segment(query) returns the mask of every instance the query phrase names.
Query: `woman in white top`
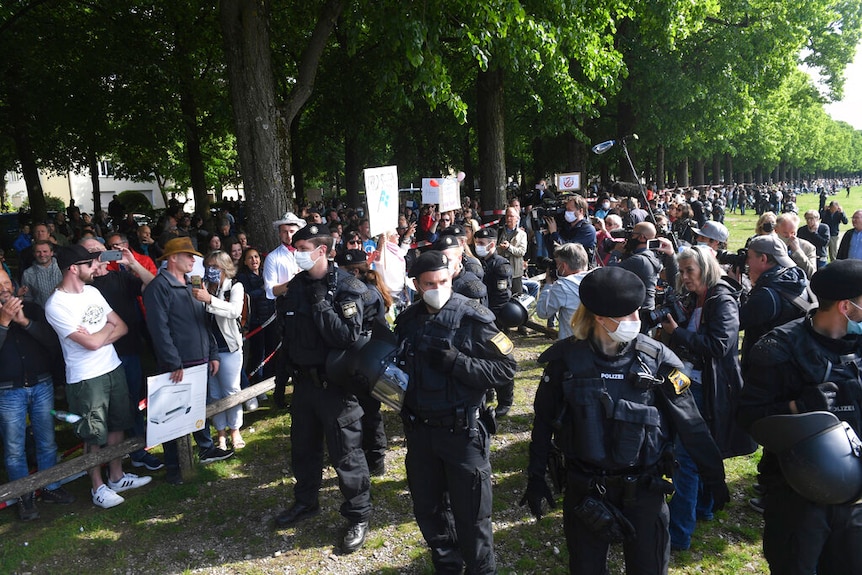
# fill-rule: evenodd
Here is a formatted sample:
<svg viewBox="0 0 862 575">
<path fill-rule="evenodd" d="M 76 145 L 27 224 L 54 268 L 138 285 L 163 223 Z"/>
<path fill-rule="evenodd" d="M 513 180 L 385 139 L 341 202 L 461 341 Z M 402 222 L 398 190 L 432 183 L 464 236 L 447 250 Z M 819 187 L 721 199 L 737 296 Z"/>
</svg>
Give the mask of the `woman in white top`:
<svg viewBox="0 0 862 575">
<path fill-rule="evenodd" d="M 209 377 L 207 403 L 211 403 L 240 391 L 241 372 L 243 363 L 242 346 L 243 340 L 238 321 L 242 313 L 244 298 L 244 289 L 241 283 L 233 281 L 236 269 L 229 254 L 218 249 L 206 257 L 205 289 L 193 289 L 194 298 L 204 303 L 213 323 L 212 332 L 218 342 L 220 366 L 217 374 Z M 240 404 L 212 417 L 212 421 L 217 430 L 220 449 L 226 449 L 227 434 L 230 430 L 233 449 L 240 449 L 246 445 L 239 431 L 243 421 L 242 405 Z"/>
</svg>

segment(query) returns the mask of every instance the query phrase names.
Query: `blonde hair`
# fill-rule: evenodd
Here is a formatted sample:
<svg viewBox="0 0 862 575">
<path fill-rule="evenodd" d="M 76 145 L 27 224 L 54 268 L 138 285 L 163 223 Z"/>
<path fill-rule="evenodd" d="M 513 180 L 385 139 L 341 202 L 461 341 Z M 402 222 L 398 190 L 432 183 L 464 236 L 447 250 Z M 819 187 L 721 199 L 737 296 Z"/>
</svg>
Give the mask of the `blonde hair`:
<svg viewBox="0 0 862 575">
<path fill-rule="evenodd" d="M 237 271 L 232 259 L 227 252 L 220 250 L 215 250 L 206 257 L 205 264 L 214 264 L 218 267 L 223 270 L 227 278 L 234 278 Z"/>
<path fill-rule="evenodd" d="M 763 229 L 764 224 L 767 222 L 771 222 L 774 230 L 776 223 L 776 217 L 774 213 L 770 211 L 767 211 L 762 214 L 757 221 L 755 231 L 756 235 L 764 235 L 772 232 L 765 232 Z"/>
<path fill-rule="evenodd" d="M 572 337 L 577 340 L 588 340 L 591 335 L 596 322 L 596 316 L 581 303 L 576 310 L 572 317 L 570 324 L 572 328 Z"/>
</svg>

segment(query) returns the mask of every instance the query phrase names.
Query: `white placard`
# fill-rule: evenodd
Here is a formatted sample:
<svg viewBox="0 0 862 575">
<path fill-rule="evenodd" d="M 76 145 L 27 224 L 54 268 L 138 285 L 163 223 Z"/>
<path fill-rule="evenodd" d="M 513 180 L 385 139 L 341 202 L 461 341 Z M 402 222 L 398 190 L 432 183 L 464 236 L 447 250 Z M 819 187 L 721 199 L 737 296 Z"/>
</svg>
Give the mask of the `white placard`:
<svg viewBox="0 0 862 575">
<path fill-rule="evenodd" d="M 399 190 L 397 172 L 397 166 L 383 166 L 385 167 L 368 168 L 364 170 L 364 174 L 369 223 L 369 234 L 373 237 L 397 227 L 398 215 Z"/>
<path fill-rule="evenodd" d="M 581 186 L 580 184 L 581 174 L 580 172 L 574 172 L 570 173 L 556 174 L 556 183 L 558 191 L 580 190 Z"/>
<path fill-rule="evenodd" d="M 422 189 L 422 204 L 439 204 L 439 186 L 430 184 L 433 180 L 437 185 L 442 178 L 422 178 L 421 191 Z"/>
<path fill-rule="evenodd" d="M 146 440 L 149 447 L 189 434 L 204 428 L 206 417 L 206 401 L 208 370 L 208 364 L 183 369 L 183 379 L 176 383 L 170 381 L 170 373 L 147 377 L 148 393 L 146 418 L 147 422 Z"/>
<path fill-rule="evenodd" d="M 458 181 L 454 178 L 446 178 L 440 181 L 440 193 L 439 210 L 441 213 L 458 209 L 461 207 Z"/>
</svg>

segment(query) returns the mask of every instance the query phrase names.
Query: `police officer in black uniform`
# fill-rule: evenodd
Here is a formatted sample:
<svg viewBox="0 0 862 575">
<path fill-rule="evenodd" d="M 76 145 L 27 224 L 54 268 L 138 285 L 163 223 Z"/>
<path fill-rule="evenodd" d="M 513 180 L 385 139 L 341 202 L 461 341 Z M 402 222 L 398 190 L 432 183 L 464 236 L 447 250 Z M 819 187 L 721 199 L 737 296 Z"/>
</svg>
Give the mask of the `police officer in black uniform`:
<svg viewBox="0 0 862 575">
<path fill-rule="evenodd" d="M 573 317 L 573 337 L 557 342 L 540 356 L 539 361 L 547 364 L 536 394 L 527 489 L 521 504 L 528 503 L 531 512 L 540 519 L 545 498 L 553 506 L 553 496 L 545 478 L 553 437 L 563 454 L 565 473 L 564 527 L 569 555 L 570 573 L 605 575 L 609 543 L 623 542 L 628 573 L 667 574 L 670 550 L 668 529 L 669 513 L 665 499 L 673 487 L 661 477 L 672 473 L 674 434 L 678 434 L 714 493 L 717 510 L 729 500 L 721 455 L 692 397 L 687 376 L 681 372 L 682 362 L 665 346 L 640 333 L 638 310 L 644 298 L 644 285 L 634 273 L 615 267 L 604 267 L 587 274 L 580 286 L 581 305 Z"/>
<path fill-rule="evenodd" d="M 439 232 L 439 240 L 446 236 L 454 236 L 457 240 L 462 249 L 461 264 L 466 270 L 472 273 L 481 280 L 484 275 L 484 268 L 479 259 L 473 256 L 468 247 L 467 240 L 467 235 L 466 228 L 460 224 L 455 224 L 445 228 Z"/>
<path fill-rule="evenodd" d="M 463 248 L 455 235 L 441 235 L 433 246 L 434 250 L 443 252 L 449 260 L 453 275 L 452 281 L 453 291 L 466 297 L 477 301 L 483 305 L 488 306 L 488 293 L 487 288 L 483 281 L 463 265 Z"/>
<path fill-rule="evenodd" d="M 812 276 L 810 287 L 819 300 L 819 308 L 808 316 L 791 321 L 767 333 L 753 347 L 748 361 L 738 414 L 739 422 L 749 430 L 754 422 L 767 416 L 829 410 L 862 436 L 862 329 L 862 260 L 838 260 L 827 265 Z M 818 504 L 805 498 L 790 488 L 775 453 L 765 448 L 758 467 L 760 483 L 766 486 L 764 518 L 763 552 L 773 574 L 829 575 L 862 573 L 862 504 L 853 501 L 839 505 Z"/>
<path fill-rule="evenodd" d="M 402 412 L 407 445 L 406 467 L 416 520 L 431 551 L 435 572 L 442 574 L 460 574 L 464 570 L 473 575 L 496 574 L 491 517 L 492 501 L 489 453 L 490 435 L 493 431 L 493 416 L 482 406 L 485 389 L 513 379 L 516 367 L 512 342 L 494 326 L 494 315 L 485 307 L 452 291 L 448 259 L 440 251 L 429 251 L 420 256 L 409 271 L 417 288 L 418 301 L 397 317 L 396 333 L 401 344 L 401 367 L 410 376 Z"/>
<path fill-rule="evenodd" d="M 324 441 L 345 499 L 340 511 L 348 521 L 348 528 L 342 542 L 342 552 L 349 553 L 361 547 L 367 535 L 371 511 L 369 470 L 362 449 L 361 408 L 354 394 L 327 380 L 326 361 L 330 349 L 347 349 L 357 343 L 363 328 L 365 284 L 327 260 L 333 242 L 328 229 L 321 225 L 308 225 L 297 232 L 292 239 L 297 264 L 301 270 L 290 282 L 282 304 L 285 347 L 293 373 L 294 391 L 291 413 L 291 461 L 296 480 L 294 505 L 276 518 L 277 527 L 287 527 L 320 512 L 318 495 L 322 479 Z"/>
<path fill-rule="evenodd" d="M 363 296 L 363 336 L 395 340 L 394 336 L 389 329 L 386 319 L 386 311 L 392 304 L 392 300 L 384 286 L 378 286 L 378 282 L 382 283 L 376 271 L 370 270 L 365 250 L 351 249 L 338 254 L 335 261 L 340 267 L 364 283 L 368 289 Z M 387 442 L 383 418 L 380 412 L 381 402 L 370 395 L 369 389 L 354 389 L 356 396 L 363 410 L 362 423 L 362 446 L 371 477 L 385 475 L 385 457 Z"/>
<path fill-rule="evenodd" d="M 484 228 L 475 233 L 474 239 L 476 246 L 476 251 L 485 270 L 483 281 L 488 291 L 488 308 L 497 316 L 505 305 L 512 297 L 512 284 L 513 270 L 508 260 L 496 253 L 497 231 L 491 228 Z M 496 416 L 502 417 L 508 414 L 514 401 L 514 379 L 505 385 L 496 388 L 497 399 Z M 490 402 L 494 396 L 493 389 L 487 395 Z"/>
</svg>

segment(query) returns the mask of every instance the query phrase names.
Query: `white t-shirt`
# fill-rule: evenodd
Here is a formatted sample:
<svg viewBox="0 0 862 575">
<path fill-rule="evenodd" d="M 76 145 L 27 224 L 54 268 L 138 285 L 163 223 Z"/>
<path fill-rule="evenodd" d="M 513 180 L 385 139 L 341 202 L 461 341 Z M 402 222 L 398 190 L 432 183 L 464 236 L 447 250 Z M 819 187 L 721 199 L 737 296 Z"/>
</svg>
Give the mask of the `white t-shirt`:
<svg viewBox="0 0 862 575">
<path fill-rule="evenodd" d="M 295 256 L 284 244 L 281 244 L 269 253 L 264 260 L 263 276 L 267 298 L 273 300 L 277 298 L 272 291 L 273 287 L 289 281 L 300 271 L 296 263 Z"/>
<path fill-rule="evenodd" d="M 46 319 L 58 334 L 65 360 L 67 383 L 72 384 L 108 373 L 120 366 L 121 362 L 113 345 L 105 345 L 97 350 L 89 350 L 68 337 L 82 326 L 91 334 L 99 331 L 106 325 L 108 314 L 113 311 L 99 291 L 94 287 L 87 285 L 81 294 L 71 294 L 56 289 L 46 303 Z"/>
</svg>

